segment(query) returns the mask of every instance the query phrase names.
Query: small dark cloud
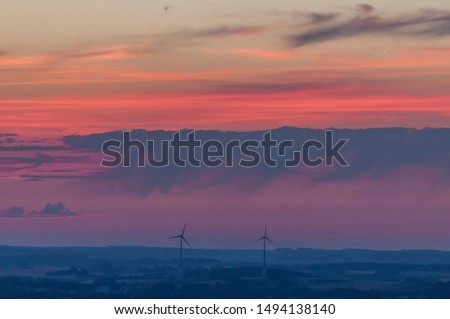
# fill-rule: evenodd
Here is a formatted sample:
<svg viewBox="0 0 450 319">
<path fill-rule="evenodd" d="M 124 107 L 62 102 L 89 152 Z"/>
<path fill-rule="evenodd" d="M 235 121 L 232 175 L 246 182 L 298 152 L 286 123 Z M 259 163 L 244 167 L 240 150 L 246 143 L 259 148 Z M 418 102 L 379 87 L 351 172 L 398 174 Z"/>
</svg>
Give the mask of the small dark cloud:
<svg viewBox="0 0 450 319">
<path fill-rule="evenodd" d="M 23 208 L 14 206 L 14 207 L 9 208 L 4 210 L 0 210 L 0 218 L 20 218 L 24 216 L 25 212 Z"/>
<path fill-rule="evenodd" d="M 375 7 L 369 4 L 357 4 L 355 9 L 361 13 L 366 14 L 372 13 L 371 12 L 375 11 Z"/>
<path fill-rule="evenodd" d="M 26 212 L 23 208 L 14 206 L 10 208 L 4 210 L 0 210 L 0 218 L 34 218 L 41 217 L 45 218 L 58 217 L 73 217 L 79 215 L 73 211 L 66 207 L 63 203 L 60 202 L 55 204 L 48 203 L 43 209 L 38 211 L 36 210 L 30 212 Z"/>
<path fill-rule="evenodd" d="M 38 211 L 33 211 L 29 214 L 32 215 L 42 217 L 64 217 L 73 216 L 77 215 L 77 213 L 64 206 L 64 204 L 60 202 L 55 204 L 48 203 L 42 210 Z"/>
<path fill-rule="evenodd" d="M 450 35 L 450 11 L 429 9 L 425 10 L 420 10 L 412 14 L 399 16 L 387 17 L 379 14 L 373 6 L 366 4 L 358 4 L 350 17 L 345 13 L 336 13 L 328 14 L 312 13 L 308 14 L 309 24 L 314 27 L 308 31 L 302 31 L 292 36 L 288 37 L 291 47 L 298 47 L 309 44 L 329 41 L 339 39 L 376 34 L 382 34 L 392 36 L 417 37 L 441 37 Z"/>
<path fill-rule="evenodd" d="M 310 12 L 308 13 L 301 13 L 295 14 L 296 17 L 300 17 L 301 19 L 305 19 L 308 21 L 302 25 L 312 25 L 329 22 L 337 18 L 339 14 L 335 13 L 318 13 Z"/>
<path fill-rule="evenodd" d="M 337 16 L 337 14 L 315 14 L 313 13 L 309 16 L 312 18 L 312 22 L 315 23 L 321 23 L 330 21 L 336 18 Z"/>
</svg>

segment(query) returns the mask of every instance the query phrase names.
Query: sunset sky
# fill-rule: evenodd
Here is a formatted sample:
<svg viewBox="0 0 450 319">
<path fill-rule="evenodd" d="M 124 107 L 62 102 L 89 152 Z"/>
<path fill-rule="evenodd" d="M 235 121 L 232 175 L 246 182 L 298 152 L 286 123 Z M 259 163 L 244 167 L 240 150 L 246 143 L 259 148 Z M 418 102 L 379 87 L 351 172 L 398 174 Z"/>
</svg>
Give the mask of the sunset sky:
<svg viewBox="0 0 450 319">
<path fill-rule="evenodd" d="M 252 240 L 266 223 L 270 224 L 279 246 L 399 248 L 431 248 L 450 249 L 449 184 L 450 146 L 435 146 L 444 157 L 440 162 L 427 165 L 410 162 L 377 175 L 371 170 L 344 179 L 322 180 L 312 187 L 310 178 L 298 178 L 297 174 L 284 174 L 256 187 L 260 180 L 249 173 L 224 183 L 208 183 L 218 177 L 208 172 L 163 190 L 121 191 L 108 180 L 92 183 L 92 177 L 103 173 L 98 164 L 102 155 L 88 147 L 68 143 L 65 137 L 79 134 L 87 144 L 91 135 L 123 130 L 175 130 L 184 129 L 251 131 L 283 127 L 356 129 L 402 127 L 417 129 L 428 128 L 450 128 L 450 4 L 448 0 L 375 1 L 365 4 L 343 0 L 294 1 L 290 0 L 202 1 L 160 0 L 84 0 L 76 1 L 34 0 L 26 1 L 4 0 L 0 2 L 0 210 L 0 244 L 49 245 L 94 245 L 129 244 L 171 246 L 166 238 L 179 230 L 186 219 L 197 247 L 253 247 Z M 121 180 L 133 190 L 131 174 L 140 175 L 133 171 Z M 236 185 L 248 185 L 244 192 Z M 400 133 L 401 139 L 407 141 L 407 134 Z"/>
</svg>

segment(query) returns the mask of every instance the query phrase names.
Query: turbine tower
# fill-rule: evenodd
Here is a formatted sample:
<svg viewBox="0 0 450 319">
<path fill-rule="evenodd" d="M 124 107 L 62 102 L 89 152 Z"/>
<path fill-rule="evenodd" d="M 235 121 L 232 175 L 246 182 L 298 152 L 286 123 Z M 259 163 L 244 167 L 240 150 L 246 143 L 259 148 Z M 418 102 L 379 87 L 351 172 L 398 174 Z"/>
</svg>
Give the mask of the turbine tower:
<svg viewBox="0 0 450 319">
<path fill-rule="evenodd" d="M 265 228 L 264 235 L 260 238 L 255 241 L 263 241 L 263 262 L 262 275 L 265 279 L 267 277 L 266 258 L 266 241 L 268 241 L 273 244 L 273 241 L 268 238 L 267 235 L 267 226 L 265 226 Z"/>
<path fill-rule="evenodd" d="M 186 239 L 184 235 L 186 230 L 187 223 L 185 223 L 181 234 L 176 236 L 171 237 L 168 239 L 172 239 L 179 238 L 180 240 L 179 261 L 179 276 L 182 277 L 183 275 L 183 242 L 184 242 L 191 248 L 190 244 L 189 243 Z"/>
</svg>

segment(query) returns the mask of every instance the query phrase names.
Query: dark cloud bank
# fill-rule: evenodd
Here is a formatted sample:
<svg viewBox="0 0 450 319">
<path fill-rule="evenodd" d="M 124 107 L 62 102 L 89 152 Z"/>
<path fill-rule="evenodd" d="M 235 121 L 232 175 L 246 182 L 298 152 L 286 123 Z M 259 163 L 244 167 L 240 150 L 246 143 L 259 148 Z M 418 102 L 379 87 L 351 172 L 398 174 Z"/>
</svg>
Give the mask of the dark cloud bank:
<svg viewBox="0 0 450 319">
<path fill-rule="evenodd" d="M 295 168 L 277 167 L 267 167 L 263 163 L 252 169 L 239 167 L 227 168 L 223 167 L 213 168 L 202 167 L 198 168 L 189 167 L 185 168 L 170 166 L 162 168 L 138 168 L 136 157 L 131 168 L 102 168 L 97 176 L 89 178 L 91 182 L 102 182 L 100 189 L 124 191 L 139 195 L 145 195 L 154 191 L 169 192 L 174 186 L 205 187 L 221 184 L 226 185 L 237 183 L 244 178 L 252 183 L 247 185 L 250 189 L 260 187 L 276 178 L 288 175 L 298 176 L 299 182 L 307 180 L 317 183 L 362 178 L 374 179 L 408 168 L 424 168 L 436 171 L 441 178 L 437 183 L 448 183 L 450 175 L 450 129 L 444 128 L 411 129 L 406 128 L 381 128 L 377 129 L 334 129 L 335 139 L 349 139 L 347 145 L 342 149 L 342 153 L 349 163 L 349 168 L 340 166 L 311 168 L 300 166 Z M 111 132 L 100 134 L 68 136 L 64 140 L 69 148 L 99 152 L 104 141 L 112 139 L 122 140 L 122 132 Z M 299 150 L 302 143 L 309 139 L 324 140 L 324 130 L 283 127 L 272 131 L 272 137 L 277 140 L 295 140 L 295 150 Z M 196 137 L 203 141 L 210 139 L 218 140 L 225 144 L 232 139 L 245 140 L 261 140 L 265 131 L 242 132 L 196 131 Z M 132 138 L 143 141 L 154 140 L 156 145 L 162 140 L 171 140 L 173 131 L 154 131 L 136 130 L 131 132 Z M 185 136 L 192 130 L 183 130 L 181 134 Z M 155 157 L 160 158 L 157 146 Z"/>
</svg>

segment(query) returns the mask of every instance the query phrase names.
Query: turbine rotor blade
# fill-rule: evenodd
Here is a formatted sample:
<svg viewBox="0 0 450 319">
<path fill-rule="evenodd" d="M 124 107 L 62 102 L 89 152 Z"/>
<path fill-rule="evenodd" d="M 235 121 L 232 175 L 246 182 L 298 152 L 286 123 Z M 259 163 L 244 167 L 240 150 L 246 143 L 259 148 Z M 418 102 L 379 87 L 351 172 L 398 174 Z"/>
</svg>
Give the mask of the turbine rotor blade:
<svg viewBox="0 0 450 319">
<path fill-rule="evenodd" d="M 264 236 L 255 240 L 256 241 L 264 240 L 266 237 Z"/>
<path fill-rule="evenodd" d="M 180 235 L 184 235 L 186 229 L 187 223 L 188 222 L 186 222 L 183 228 L 182 234 Z"/>
<path fill-rule="evenodd" d="M 188 248 L 192 248 L 188 241 L 186 240 L 184 236 L 181 237 L 184 242 L 190 247 Z"/>
<path fill-rule="evenodd" d="M 170 237 L 168 238 L 171 239 L 180 238 L 181 236 L 182 235 L 179 235 Z"/>
<path fill-rule="evenodd" d="M 273 244 L 274 244 L 274 242 L 268 238 L 266 236 L 265 238 L 266 240 Z"/>
</svg>

